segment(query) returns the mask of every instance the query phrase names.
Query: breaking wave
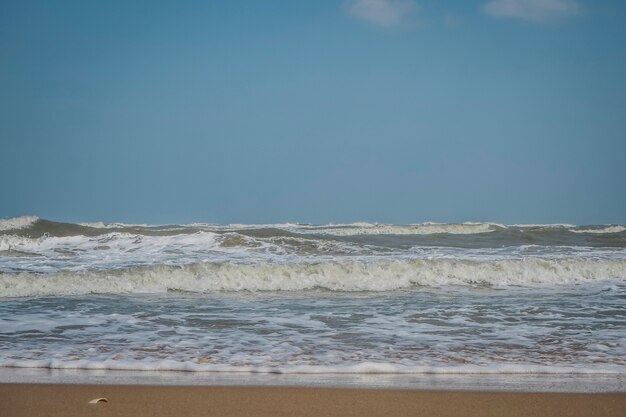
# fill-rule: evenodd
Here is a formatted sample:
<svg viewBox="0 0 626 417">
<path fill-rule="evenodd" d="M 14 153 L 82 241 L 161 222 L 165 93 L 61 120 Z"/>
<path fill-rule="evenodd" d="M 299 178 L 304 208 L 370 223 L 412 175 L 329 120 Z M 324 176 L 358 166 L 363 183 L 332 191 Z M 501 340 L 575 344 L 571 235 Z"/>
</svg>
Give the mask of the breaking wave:
<svg viewBox="0 0 626 417">
<path fill-rule="evenodd" d="M 450 259 L 388 260 L 366 262 L 358 261 L 338 261 L 314 263 L 264 263 L 244 264 L 231 262 L 219 263 L 197 263 L 178 267 L 162 265 L 126 268 L 113 270 L 72 272 L 66 271 L 44 274 L 24 272 L 0 274 L 0 297 L 17 297 L 90 294 L 159 293 L 174 291 L 201 293 L 220 291 L 297 291 L 318 289 L 349 292 L 362 291 L 380 292 L 404 289 L 416 286 L 444 286 L 448 285 L 504 287 L 509 286 L 553 285 L 570 284 L 612 279 L 626 280 L 626 259 L 588 259 L 582 258 L 556 259 L 527 258 L 490 261 L 475 261 Z"/>
<path fill-rule="evenodd" d="M 17 217 L 5 219 L 0 219 L 0 231 L 17 230 L 27 228 L 33 225 L 39 218 L 35 216 L 20 216 L 22 217 Z"/>
</svg>

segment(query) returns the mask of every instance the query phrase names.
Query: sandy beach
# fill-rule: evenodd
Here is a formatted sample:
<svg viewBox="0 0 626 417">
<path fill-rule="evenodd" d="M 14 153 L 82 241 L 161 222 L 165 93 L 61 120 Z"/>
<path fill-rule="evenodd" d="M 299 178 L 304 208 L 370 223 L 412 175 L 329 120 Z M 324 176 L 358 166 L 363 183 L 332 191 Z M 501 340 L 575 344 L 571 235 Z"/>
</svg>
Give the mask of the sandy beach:
<svg viewBox="0 0 626 417">
<path fill-rule="evenodd" d="M 13 417 L 62 416 L 66 417 L 85 416 L 274 416 L 511 416 L 623 416 L 626 409 L 626 393 L 606 393 L 596 394 L 485 392 L 391 390 L 265 387 L 205 387 L 41 384 L 0 384 L 0 415 Z M 90 405 L 89 401 L 102 396 L 108 401 Z"/>
</svg>

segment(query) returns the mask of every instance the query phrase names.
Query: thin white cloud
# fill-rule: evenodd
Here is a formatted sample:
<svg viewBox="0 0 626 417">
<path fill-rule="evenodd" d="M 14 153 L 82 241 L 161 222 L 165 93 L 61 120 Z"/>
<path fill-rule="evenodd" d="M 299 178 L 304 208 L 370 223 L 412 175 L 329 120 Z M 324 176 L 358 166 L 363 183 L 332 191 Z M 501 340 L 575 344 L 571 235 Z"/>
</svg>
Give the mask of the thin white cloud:
<svg viewBox="0 0 626 417">
<path fill-rule="evenodd" d="M 483 11 L 492 16 L 500 18 L 514 18 L 536 22 L 544 22 L 579 13 L 580 7 L 576 0 L 489 0 L 483 7 Z"/>
<path fill-rule="evenodd" d="M 411 15 L 418 9 L 417 4 L 412 0 L 345 0 L 344 5 L 345 9 L 349 15 L 353 17 L 374 25 L 385 27 L 390 27 L 397 26 L 408 20 Z"/>
</svg>

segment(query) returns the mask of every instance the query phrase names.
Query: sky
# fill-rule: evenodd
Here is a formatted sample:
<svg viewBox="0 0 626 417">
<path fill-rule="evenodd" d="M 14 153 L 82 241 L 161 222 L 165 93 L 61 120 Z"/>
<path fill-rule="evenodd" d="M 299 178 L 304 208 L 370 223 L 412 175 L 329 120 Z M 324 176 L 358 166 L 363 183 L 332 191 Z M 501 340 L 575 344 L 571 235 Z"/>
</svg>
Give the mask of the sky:
<svg viewBox="0 0 626 417">
<path fill-rule="evenodd" d="M 626 223 L 626 3 L 622 0 L 453 0 L 183 1 L 0 1 L 0 217 L 32 215 L 59 221 L 113 221 L 137 223 L 271 223 L 282 222 L 337 223 L 361 221 L 394 223 L 486 221 L 505 223 L 562 223 L 589 224 Z"/>
</svg>

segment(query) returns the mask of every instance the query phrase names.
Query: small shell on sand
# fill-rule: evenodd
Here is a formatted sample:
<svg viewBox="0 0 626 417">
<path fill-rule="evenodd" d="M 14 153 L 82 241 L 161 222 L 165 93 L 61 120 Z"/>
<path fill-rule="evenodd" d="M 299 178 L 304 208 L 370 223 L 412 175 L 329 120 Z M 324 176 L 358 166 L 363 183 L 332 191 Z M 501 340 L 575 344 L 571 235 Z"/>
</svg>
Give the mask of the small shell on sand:
<svg viewBox="0 0 626 417">
<path fill-rule="evenodd" d="M 89 404 L 107 403 L 108 401 L 108 399 L 103 397 L 101 398 L 96 398 L 90 401 L 89 400 Z"/>
</svg>

